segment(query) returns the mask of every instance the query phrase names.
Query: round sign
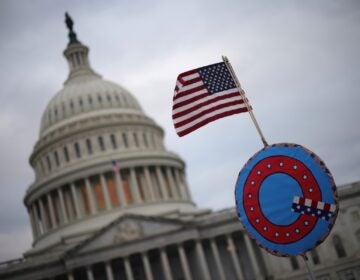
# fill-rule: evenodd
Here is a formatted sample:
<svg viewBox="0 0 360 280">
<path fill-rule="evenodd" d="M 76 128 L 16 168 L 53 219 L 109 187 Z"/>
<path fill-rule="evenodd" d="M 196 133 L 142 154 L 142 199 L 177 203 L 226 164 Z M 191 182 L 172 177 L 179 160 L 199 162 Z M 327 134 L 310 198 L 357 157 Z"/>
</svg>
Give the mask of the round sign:
<svg viewBox="0 0 360 280">
<path fill-rule="evenodd" d="M 335 183 L 331 174 L 319 157 L 307 149 L 299 145 L 286 143 L 267 146 L 258 152 L 248 161 L 240 172 L 236 183 L 235 194 L 238 215 L 243 225 L 251 237 L 256 240 L 259 245 L 275 255 L 290 256 L 302 254 L 318 245 L 326 238 L 334 224 L 338 211 L 338 201 Z"/>
</svg>

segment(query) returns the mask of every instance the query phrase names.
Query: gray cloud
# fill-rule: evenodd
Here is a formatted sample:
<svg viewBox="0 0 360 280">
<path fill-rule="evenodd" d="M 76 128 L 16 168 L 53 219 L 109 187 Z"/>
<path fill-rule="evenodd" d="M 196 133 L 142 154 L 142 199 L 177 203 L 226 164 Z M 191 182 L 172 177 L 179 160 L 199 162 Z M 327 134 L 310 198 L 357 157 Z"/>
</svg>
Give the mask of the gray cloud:
<svg viewBox="0 0 360 280">
<path fill-rule="evenodd" d="M 243 165 L 262 145 L 248 115 L 244 114 L 220 120 L 182 138 L 176 137 L 171 120 L 171 102 L 176 75 L 183 71 L 218 61 L 223 53 L 228 55 L 248 96 L 265 135 L 270 143 L 289 141 L 302 144 L 315 152 L 326 162 L 338 184 L 359 180 L 360 168 L 360 131 L 358 127 L 360 96 L 357 91 L 360 87 L 359 55 L 360 43 L 360 6 L 358 1 L 263 1 L 185 1 L 171 3 L 167 1 L 135 1 L 124 3 L 117 1 L 100 2 L 96 1 L 0 1 L 0 80 L 1 84 L 0 99 L 0 179 L 0 243 L 2 250 L 0 261 L 15 257 L 30 246 L 31 240 L 27 213 L 21 202 L 25 191 L 33 179 L 33 173 L 28 164 L 28 158 L 37 139 L 41 115 L 51 97 L 60 89 L 67 75 L 67 65 L 61 54 L 67 43 L 63 12 L 69 11 L 75 21 L 75 29 L 80 40 L 90 47 L 90 59 L 94 69 L 108 79 L 124 85 L 138 98 L 147 113 L 165 129 L 167 146 L 182 156 L 187 163 L 188 179 L 198 206 L 218 209 L 234 205 L 233 191 L 237 175 Z M 11 234 L 13 242 L 8 242 Z"/>
</svg>

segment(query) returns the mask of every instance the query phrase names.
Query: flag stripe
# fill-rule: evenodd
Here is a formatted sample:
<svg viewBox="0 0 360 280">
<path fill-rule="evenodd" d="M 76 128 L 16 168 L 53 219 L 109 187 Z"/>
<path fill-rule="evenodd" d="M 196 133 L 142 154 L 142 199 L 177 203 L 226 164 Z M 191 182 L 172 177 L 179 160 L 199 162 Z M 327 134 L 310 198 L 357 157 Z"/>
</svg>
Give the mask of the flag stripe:
<svg viewBox="0 0 360 280">
<path fill-rule="evenodd" d="M 240 99 L 242 99 L 237 90 L 236 89 L 232 89 L 220 93 L 212 94 L 214 95 L 202 94 L 200 95 L 195 98 L 192 98 L 176 104 L 176 106 L 173 106 L 173 116 L 178 113 L 191 108 L 197 109 L 197 105 L 202 104 L 206 105 L 208 104 L 203 102 L 209 102 L 213 101 L 215 102 L 219 100 L 220 98 L 223 99 L 229 98 L 237 96 Z"/>
<path fill-rule="evenodd" d="M 227 95 L 221 96 L 217 96 L 211 99 L 203 99 L 189 104 L 177 109 L 173 110 L 173 116 L 172 116 L 174 120 L 182 116 L 189 115 L 190 117 L 193 112 L 197 112 L 202 108 L 206 110 L 207 109 L 211 107 L 216 105 L 234 101 L 238 101 L 243 104 L 243 99 L 236 93 L 232 93 Z"/>
<path fill-rule="evenodd" d="M 246 108 L 244 104 L 240 101 L 231 101 L 233 102 L 229 102 L 221 104 L 214 105 L 207 109 L 197 111 L 196 114 L 195 114 L 191 116 L 190 114 L 184 117 L 181 117 L 177 119 L 174 119 L 174 124 L 175 128 L 178 128 L 187 124 L 195 122 L 202 119 L 205 116 L 212 116 L 213 112 L 215 113 L 213 114 L 217 114 L 218 111 L 229 110 L 233 110 L 239 108 Z"/>
<path fill-rule="evenodd" d="M 236 114 L 242 113 L 247 111 L 247 109 L 245 108 L 240 108 L 242 109 L 237 109 L 225 112 L 222 113 L 208 118 L 198 123 L 197 123 L 190 127 L 185 129 L 181 129 L 176 130 L 178 135 L 181 137 L 209 123 L 219 119 L 222 118 Z"/>
</svg>

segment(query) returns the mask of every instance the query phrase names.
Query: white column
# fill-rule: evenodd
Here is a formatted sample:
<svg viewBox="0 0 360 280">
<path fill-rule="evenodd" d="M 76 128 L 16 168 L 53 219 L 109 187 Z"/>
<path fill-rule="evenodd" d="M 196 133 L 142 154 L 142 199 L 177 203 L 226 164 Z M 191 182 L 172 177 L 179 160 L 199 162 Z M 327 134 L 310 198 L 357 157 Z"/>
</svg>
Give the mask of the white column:
<svg viewBox="0 0 360 280">
<path fill-rule="evenodd" d="M 51 228 L 55 228 L 56 226 L 56 221 L 54 212 L 54 208 L 52 200 L 50 193 L 48 193 L 47 196 L 47 202 L 50 214 Z"/>
<path fill-rule="evenodd" d="M 191 194 L 189 190 L 188 184 L 187 183 L 186 178 L 184 173 L 180 173 L 181 178 L 182 176 L 182 181 L 184 186 L 184 190 L 186 194 L 186 196 L 188 200 L 192 200 Z"/>
<path fill-rule="evenodd" d="M 201 271 L 202 271 L 203 279 L 208 280 L 212 279 L 211 278 L 207 264 L 201 241 L 197 240 L 195 242 L 197 256 L 200 263 Z"/>
<path fill-rule="evenodd" d="M 173 279 L 170 266 L 169 263 L 166 251 L 164 248 L 160 248 L 160 252 L 161 262 L 164 274 L 166 280 L 171 280 Z"/>
<path fill-rule="evenodd" d="M 161 169 L 158 165 L 156 168 L 156 175 L 157 175 L 161 190 L 163 197 L 164 200 L 168 200 L 169 196 L 168 198 L 168 194 L 167 192 L 165 183 Z"/>
<path fill-rule="evenodd" d="M 133 274 L 132 271 L 130 262 L 128 257 L 125 257 L 124 260 L 124 265 L 125 269 L 126 277 L 127 280 L 134 280 Z"/>
<path fill-rule="evenodd" d="M 154 280 L 153 275 L 151 270 L 151 266 L 148 258 L 147 253 L 142 253 L 141 255 L 143 264 L 145 269 L 146 279 L 149 280 Z"/>
<path fill-rule="evenodd" d="M 87 280 L 94 280 L 94 277 L 92 272 L 91 267 L 86 267 Z"/>
<path fill-rule="evenodd" d="M 90 185 L 90 180 L 87 178 L 85 178 L 85 183 L 88 195 L 90 207 L 90 213 L 93 214 L 97 213 L 97 209 L 96 207 L 95 200 L 91 184 Z"/>
<path fill-rule="evenodd" d="M 170 185 L 171 191 L 172 189 L 173 199 L 178 199 L 179 196 L 178 195 L 176 187 L 174 180 L 173 175 L 171 171 L 171 167 L 167 167 L 166 170 L 166 174 Z"/>
<path fill-rule="evenodd" d="M 261 272 L 259 265 L 258 267 L 258 262 L 250 239 L 247 234 L 243 234 L 245 242 L 245 245 L 250 258 L 250 262 L 253 269 L 255 278 L 258 279 L 259 276 L 260 278 Z"/>
<path fill-rule="evenodd" d="M 32 229 L 33 239 L 36 239 L 37 235 L 37 227 L 34 214 L 33 211 L 33 210 L 32 206 L 29 206 L 28 209 L 28 211 L 30 218 L 31 225 Z"/>
<path fill-rule="evenodd" d="M 237 255 L 236 250 L 236 248 L 232 238 L 230 235 L 227 235 L 226 238 L 227 240 L 228 250 L 231 256 L 232 262 L 236 272 L 237 278 L 243 280 L 244 278 L 241 267 L 240 266 L 240 262 Z"/>
<path fill-rule="evenodd" d="M 149 190 L 150 198 L 151 201 L 155 201 L 156 199 L 156 197 L 154 191 L 154 187 L 151 180 L 150 173 L 148 167 L 144 167 L 144 173 L 146 182 L 146 186 Z"/>
<path fill-rule="evenodd" d="M 45 215 L 46 215 L 45 212 L 44 206 L 42 200 L 42 199 L 37 200 L 39 201 L 40 210 L 41 218 L 41 223 L 43 227 L 44 232 L 47 232 L 48 231 L 48 227 Z"/>
<path fill-rule="evenodd" d="M 121 177 L 120 172 L 114 172 L 116 188 L 120 204 L 120 207 L 126 207 L 127 205 L 126 198 L 125 200 L 125 195 L 122 183 L 122 181 Z"/>
<path fill-rule="evenodd" d="M 110 197 L 107 185 L 105 178 L 103 174 L 100 174 L 100 180 L 102 191 L 104 195 L 106 209 L 109 210 L 112 208 Z"/>
<path fill-rule="evenodd" d="M 221 259 L 219 254 L 217 244 L 215 239 L 210 239 L 210 244 L 211 248 L 215 261 L 216 266 L 220 277 L 220 280 L 226 280 L 225 275 L 225 274 L 222 263 L 221 264 Z"/>
<path fill-rule="evenodd" d="M 138 204 L 142 202 L 142 200 L 140 196 L 139 189 L 139 184 L 138 186 L 135 170 L 134 168 L 130 168 L 130 188 L 135 204 Z"/>
<path fill-rule="evenodd" d="M 105 262 L 105 267 L 107 278 L 107 280 L 114 280 L 113 270 L 112 272 L 112 270 L 110 261 L 106 261 L 108 262 Z"/>
<path fill-rule="evenodd" d="M 60 203 L 61 212 L 62 222 L 64 224 L 68 223 L 68 219 L 65 207 L 65 205 L 63 193 L 61 187 L 57 189 Z"/>
<path fill-rule="evenodd" d="M 181 172 L 177 169 L 175 169 L 175 176 L 176 184 L 178 187 L 178 192 L 181 199 L 187 200 L 187 193 L 185 189 L 186 188 L 185 184 L 183 184 L 181 179 L 180 176 L 179 172 Z"/>
<path fill-rule="evenodd" d="M 76 218 L 79 219 L 82 217 L 81 210 L 80 211 L 79 199 L 77 194 L 76 187 L 74 183 L 71 183 L 71 189 L 72 197 L 74 202 L 75 208 Z"/>
<path fill-rule="evenodd" d="M 178 244 L 178 251 L 181 263 L 181 264 L 183 271 L 185 280 L 192 280 L 191 272 L 190 271 L 189 266 L 186 255 L 185 251 L 182 245 L 180 244 Z"/>
</svg>

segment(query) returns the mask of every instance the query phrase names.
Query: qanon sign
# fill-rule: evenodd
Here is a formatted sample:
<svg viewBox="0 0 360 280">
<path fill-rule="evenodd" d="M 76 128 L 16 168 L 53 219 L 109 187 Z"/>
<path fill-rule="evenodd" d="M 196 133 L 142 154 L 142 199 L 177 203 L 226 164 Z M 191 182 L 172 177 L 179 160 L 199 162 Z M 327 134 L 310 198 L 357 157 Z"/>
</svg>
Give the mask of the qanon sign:
<svg viewBox="0 0 360 280">
<path fill-rule="evenodd" d="M 330 172 L 320 158 L 306 148 L 296 144 L 283 143 L 267 146 L 254 155 L 245 165 L 239 174 L 236 185 L 235 194 L 238 216 L 249 235 L 262 247 L 271 253 L 278 256 L 290 256 L 303 254 L 321 243 L 329 233 L 333 226 L 338 212 L 338 201 L 335 183 Z"/>
</svg>

